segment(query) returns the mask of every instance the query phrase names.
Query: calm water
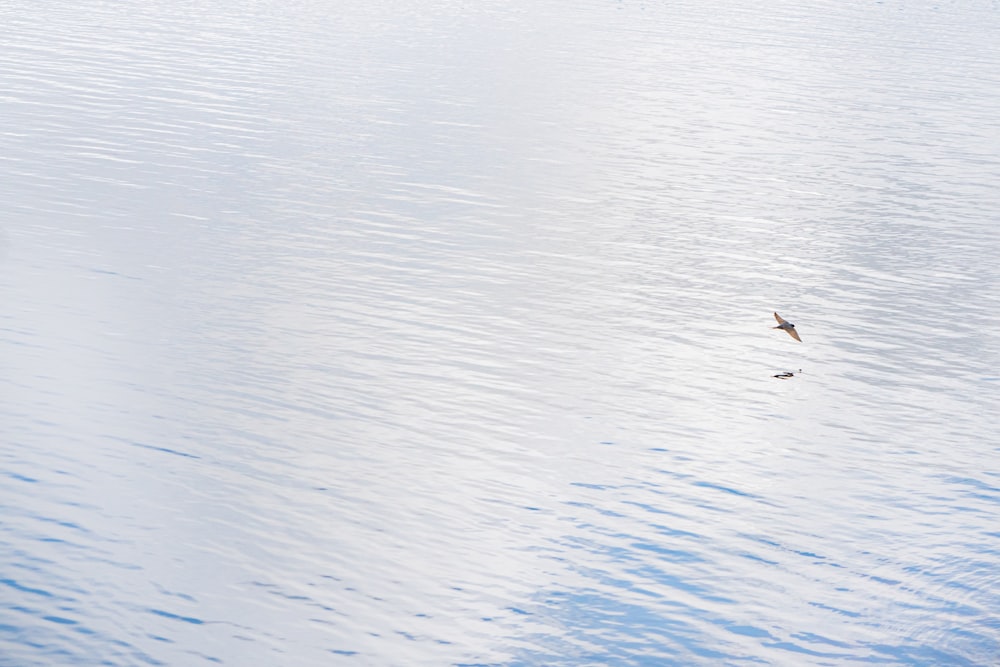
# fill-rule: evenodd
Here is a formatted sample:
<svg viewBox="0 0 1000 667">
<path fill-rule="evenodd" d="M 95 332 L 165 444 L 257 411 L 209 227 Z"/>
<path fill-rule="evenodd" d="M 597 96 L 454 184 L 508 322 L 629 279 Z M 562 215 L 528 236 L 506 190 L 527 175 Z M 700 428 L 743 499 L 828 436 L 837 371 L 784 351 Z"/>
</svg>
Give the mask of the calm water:
<svg viewBox="0 0 1000 667">
<path fill-rule="evenodd" d="M 736 2 L 709 10 L 704 3 L 602 2 L 136 2 L 5 2 L 0 55 L 0 194 L 0 665 L 468 666 L 769 665 L 1000 665 L 1000 6 L 995 2 Z M 797 324 L 802 343 L 771 329 L 774 310 Z"/>
</svg>

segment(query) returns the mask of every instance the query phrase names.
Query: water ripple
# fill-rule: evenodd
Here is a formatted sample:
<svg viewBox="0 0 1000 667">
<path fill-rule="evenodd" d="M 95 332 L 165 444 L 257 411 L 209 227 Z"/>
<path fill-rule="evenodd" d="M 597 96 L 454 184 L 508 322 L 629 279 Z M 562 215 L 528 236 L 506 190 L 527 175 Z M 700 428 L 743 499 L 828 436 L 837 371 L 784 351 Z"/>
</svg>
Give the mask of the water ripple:
<svg viewBox="0 0 1000 667">
<path fill-rule="evenodd" d="M 1 136 L 9 218 L 0 228 L 0 338 L 5 388 L 0 455 L 3 561 L 0 655 L 15 665 L 338 664 L 476 665 L 987 664 L 999 653 L 995 457 L 997 336 L 997 77 L 996 8 L 799 3 L 741 4 L 713 14 L 697 4 L 583 3 L 573 8 L 486 3 L 473 9 L 447 2 L 348 4 L 254 2 L 237 13 L 216 5 L 53 7 L 15 3 L 5 10 L 10 41 L 0 58 L 7 122 Z M 802 343 L 772 329 L 774 310 L 796 323 Z"/>
</svg>

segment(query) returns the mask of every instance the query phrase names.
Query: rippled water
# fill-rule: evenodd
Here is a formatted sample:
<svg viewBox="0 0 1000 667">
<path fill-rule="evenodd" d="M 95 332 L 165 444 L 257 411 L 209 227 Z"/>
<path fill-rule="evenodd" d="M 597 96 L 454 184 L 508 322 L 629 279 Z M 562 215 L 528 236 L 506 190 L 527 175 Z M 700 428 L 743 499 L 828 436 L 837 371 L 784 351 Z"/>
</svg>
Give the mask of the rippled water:
<svg viewBox="0 0 1000 667">
<path fill-rule="evenodd" d="M 1000 659 L 1000 345 L 1000 7 L 995 2 L 735 3 L 721 10 L 696 3 L 597 2 L 161 3 L 6 3 L 0 65 L 4 218 L 0 227 L 0 567 L 0 665 L 933 665 L 996 665 Z M 774 329 L 773 310 L 797 324 L 802 343 Z"/>
</svg>

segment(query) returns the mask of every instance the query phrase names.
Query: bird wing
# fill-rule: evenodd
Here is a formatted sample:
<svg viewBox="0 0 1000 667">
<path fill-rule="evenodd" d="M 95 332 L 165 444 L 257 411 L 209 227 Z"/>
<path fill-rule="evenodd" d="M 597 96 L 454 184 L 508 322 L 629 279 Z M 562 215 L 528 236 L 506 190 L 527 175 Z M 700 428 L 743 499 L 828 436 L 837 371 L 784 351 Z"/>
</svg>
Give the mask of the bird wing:
<svg viewBox="0 0 1000 667">
<path fill-rule="evenodd" d="M 784 324 L 785 320 L 779 316 L 776 312 L 774 312 L 774 316 L 778 323 L 780 324 Z"/>
<path fill-rule="evenodd" d="M 785 330 L 795 339 L 800 342 L 801 342 L 801 338 L 800 338 L 798 333 L 797 332 L 794 328 L 790 328 Z"/>
</svg>

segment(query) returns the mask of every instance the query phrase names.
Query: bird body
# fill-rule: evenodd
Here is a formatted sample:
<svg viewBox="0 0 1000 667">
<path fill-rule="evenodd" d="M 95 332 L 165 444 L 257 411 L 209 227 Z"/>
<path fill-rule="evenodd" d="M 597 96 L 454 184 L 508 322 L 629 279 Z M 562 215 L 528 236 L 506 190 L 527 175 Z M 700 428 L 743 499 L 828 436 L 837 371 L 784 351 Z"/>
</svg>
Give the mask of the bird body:
<svg viewBox="0 0 1000 667">
<path fill-rule="evenodd" d="M 774 311 L 774 316 L 778 323 L 778 326 L 771 328 L 784 330 L 793 338 L 797 341 L 801 342 L 798 332 L 795 329 L 795 325 L 783 319 Z"/>
</svg>

